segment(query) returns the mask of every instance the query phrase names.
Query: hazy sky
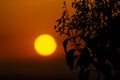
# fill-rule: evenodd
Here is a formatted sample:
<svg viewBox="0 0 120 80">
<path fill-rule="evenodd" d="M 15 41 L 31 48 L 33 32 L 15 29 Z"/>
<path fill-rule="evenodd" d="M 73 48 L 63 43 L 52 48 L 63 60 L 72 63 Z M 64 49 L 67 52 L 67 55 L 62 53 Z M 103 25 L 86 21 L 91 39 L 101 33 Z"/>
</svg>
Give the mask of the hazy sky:
<svg viewBox="0 0 120 80">
<path fill-rule="evenodd" d="M 0 45 L 2 45 L 2 48 L 1 46 L 3 52 L 6 53 L 5 55 L 3 54 L 1 54 L 2 59 L 3 58 L 7 56 L 6 54 L 8 53 L 9 54 L 10 52 L 9 58 L 15 58 L 15 56 L 21 57 L 24 55 L 20 53 L 24 51 L 27 53 L 25 55 L 24 53 L 25 60 L 27 55 L 28 56 L 30 56 L 26 58 L 30 58 L 32 54 L 32 59 L 35 53 L 36 54 L 33 49 L 33 43 L 35 39 L 38 35 L 46 33 L 50 34 L 56 38 L 56 40 L 59 40 L 57 36 L 58 36 L 55 32 L 53 28 L 54 23 L 55 25 L 55 20 L 59 17 L 61 10 L 60 12 L 62 6 L 61 1 L 55 0 L 48 1 L 40 0 L 5 0 L 0 2 L 1 3 L 0 6 L 0 39 L 1 37 Z M 15 54 L 15 51 L 17 51 L 17 54 Z M 11 52 L 13 53 L 10 53 Z"/>
<path fill-rule="evenodd" d="M 12 76 L 12 78 L 16 76 L 27 76 L 31 77 L 31 75 L 36 78 L 38 77 L 42 79 L 47 79 L 47 77 L 52 79 L 58 79 L 73 80 L 77 80 L 78 75 L 77 75 L 76 71 L 70 71 L 65 61 L 65 55 L 62 44 L 62 37 L 58 36 L 60 35 L 54 31 L 53 27 L 55 23 L 55 20 L 60 17 L 62 10 L 63 0 L 0 0 L 0 77 L 7 77 L 5 78 Z M 45 33 L 46 35 L 46 33 L 52 35 L 56 39 L 58 47 L 57 48 L 56 52 L 51 56 L 47 57 L 43 57 L 37 54 L 35 50 L 34 49 L 34 41 L 38 35 L 43 34 Z"/>
</svg>

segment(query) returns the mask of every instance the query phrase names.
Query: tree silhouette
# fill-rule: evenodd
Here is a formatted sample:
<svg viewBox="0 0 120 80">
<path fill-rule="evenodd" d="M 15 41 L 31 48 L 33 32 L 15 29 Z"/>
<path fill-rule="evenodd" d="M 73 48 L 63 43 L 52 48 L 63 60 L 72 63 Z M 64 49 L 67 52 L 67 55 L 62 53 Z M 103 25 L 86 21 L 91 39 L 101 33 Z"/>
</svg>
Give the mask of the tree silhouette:
<svg viewBox="0 0 120 80">
<path fill-rule="evenodd" d="M 92 71 L 96 71 L 98 75 L 98 80 L 100 80 L 100 76 L 103 75 L 105 76 L 105 80 L 120 80 L 120 41 L 119 37 L 120 31 L 119 27 L 120 25 L 120 0 L 74 0 L 72 3 L 72 8 L 76 11 L 70 16 L 68 13 L 67 5 L 65 0 L 63 8 L 64 10 L 61 17 L 55 21 L 57 23 L 54 27 L 55 31 L 60 33 L 60 35 L 67 35 L 67 36 L 63 43 L 65 54 L 66 52 L 66 61 L 68 65 L 71 69 L 74 69 L 78 67 L 80 68 L 79 76 L 80 80 L 88 80 L 89 78 L 89 76 Z"/>
</svg>

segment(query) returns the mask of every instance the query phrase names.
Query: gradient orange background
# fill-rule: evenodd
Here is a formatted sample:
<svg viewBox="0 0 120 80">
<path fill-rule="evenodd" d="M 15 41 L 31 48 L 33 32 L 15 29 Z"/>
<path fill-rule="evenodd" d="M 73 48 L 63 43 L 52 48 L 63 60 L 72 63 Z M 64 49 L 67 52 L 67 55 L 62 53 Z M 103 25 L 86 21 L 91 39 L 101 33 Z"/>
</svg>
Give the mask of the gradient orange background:
<svg viewBox="0 0 120 80">
<path fill-rule="evenodd" d="M 9 78 L 10 76 L 13 77 L 20 77 L 27 76 L 31 77 L 31 75 L 36 78 L 38 77 L 44 80 L 44 78 L 50 80 L 50 78 L 56 80 L 60 79 L 69 80 L 77 80 L 78 74 L 76 71 L 70 71 L 70 70 L 67 65 L 65 59 L 65 55 L 62 44 L 63 39 L 55 32 L 53 28 L 55 23 L 55 20 L 60 17 L 62 12 L 63 0 L 0 0 L 0 78 L 3 77 Z M 51 56 L 47 57 L 43 57 L 37 54 L 35 50 L 33 44 L 34 44 L 34 40 L 41 34 L 45 34 L 43 33 L 47 34 L 45 33 L 52 35 L 56 39 L 58 47 L 57 48 L 56 52 Z"/>
</svg>

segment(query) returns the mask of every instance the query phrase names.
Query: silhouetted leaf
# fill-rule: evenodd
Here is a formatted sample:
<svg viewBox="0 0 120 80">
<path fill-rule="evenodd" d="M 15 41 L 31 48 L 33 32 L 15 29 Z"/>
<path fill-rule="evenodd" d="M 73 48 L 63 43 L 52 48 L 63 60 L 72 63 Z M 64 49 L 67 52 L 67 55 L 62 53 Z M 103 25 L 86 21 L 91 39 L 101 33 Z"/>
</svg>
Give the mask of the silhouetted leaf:
<svg viewBox="0 0 120 80">
<path fill-rule="evenodd" d="M 75 49 L 71 49 L 71 51 L 70 49 L 66 55 L 66 60 L 68 65 L 72 70 L 74 67 L 74 53 L 76 50 Z"/>
<path fill-rule="evenodd" d="M 65 40 L 64 40 L 63 44 L 65 52 L 66 54 L 67 52 L 67 45 L 70 40 L 70 38 L 69 38 Z"/>
<path fill-rule="evenodd" d="M 82 50 L 80 57 L 78 61 L 80 61 L 78 63 L 81 68 L 82 65 L 87 68 L 91 62 L 91 58 L 92 59 L 87 48 L 86 48 Z"/>
</svg>

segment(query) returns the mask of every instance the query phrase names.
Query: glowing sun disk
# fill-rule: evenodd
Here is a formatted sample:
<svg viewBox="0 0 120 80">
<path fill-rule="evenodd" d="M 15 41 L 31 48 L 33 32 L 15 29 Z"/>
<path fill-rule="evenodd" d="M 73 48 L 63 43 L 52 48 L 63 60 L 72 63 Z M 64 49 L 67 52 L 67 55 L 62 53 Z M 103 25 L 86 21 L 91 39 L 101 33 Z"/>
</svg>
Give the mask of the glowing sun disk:
<svg viewBox="0 0 120 80">
<path fill-rule="evenodd" d="M 56 41 L 55 40 L 51 35 L 47 34 L 43 34 L 43 35 L 38 36 L 35 41 L 34 43 L 34 47 L 35 49 L 38 53 L 39 54 L 43 56 L 48 56 L 54 53 L 57 47 Z"/>
</svg>

